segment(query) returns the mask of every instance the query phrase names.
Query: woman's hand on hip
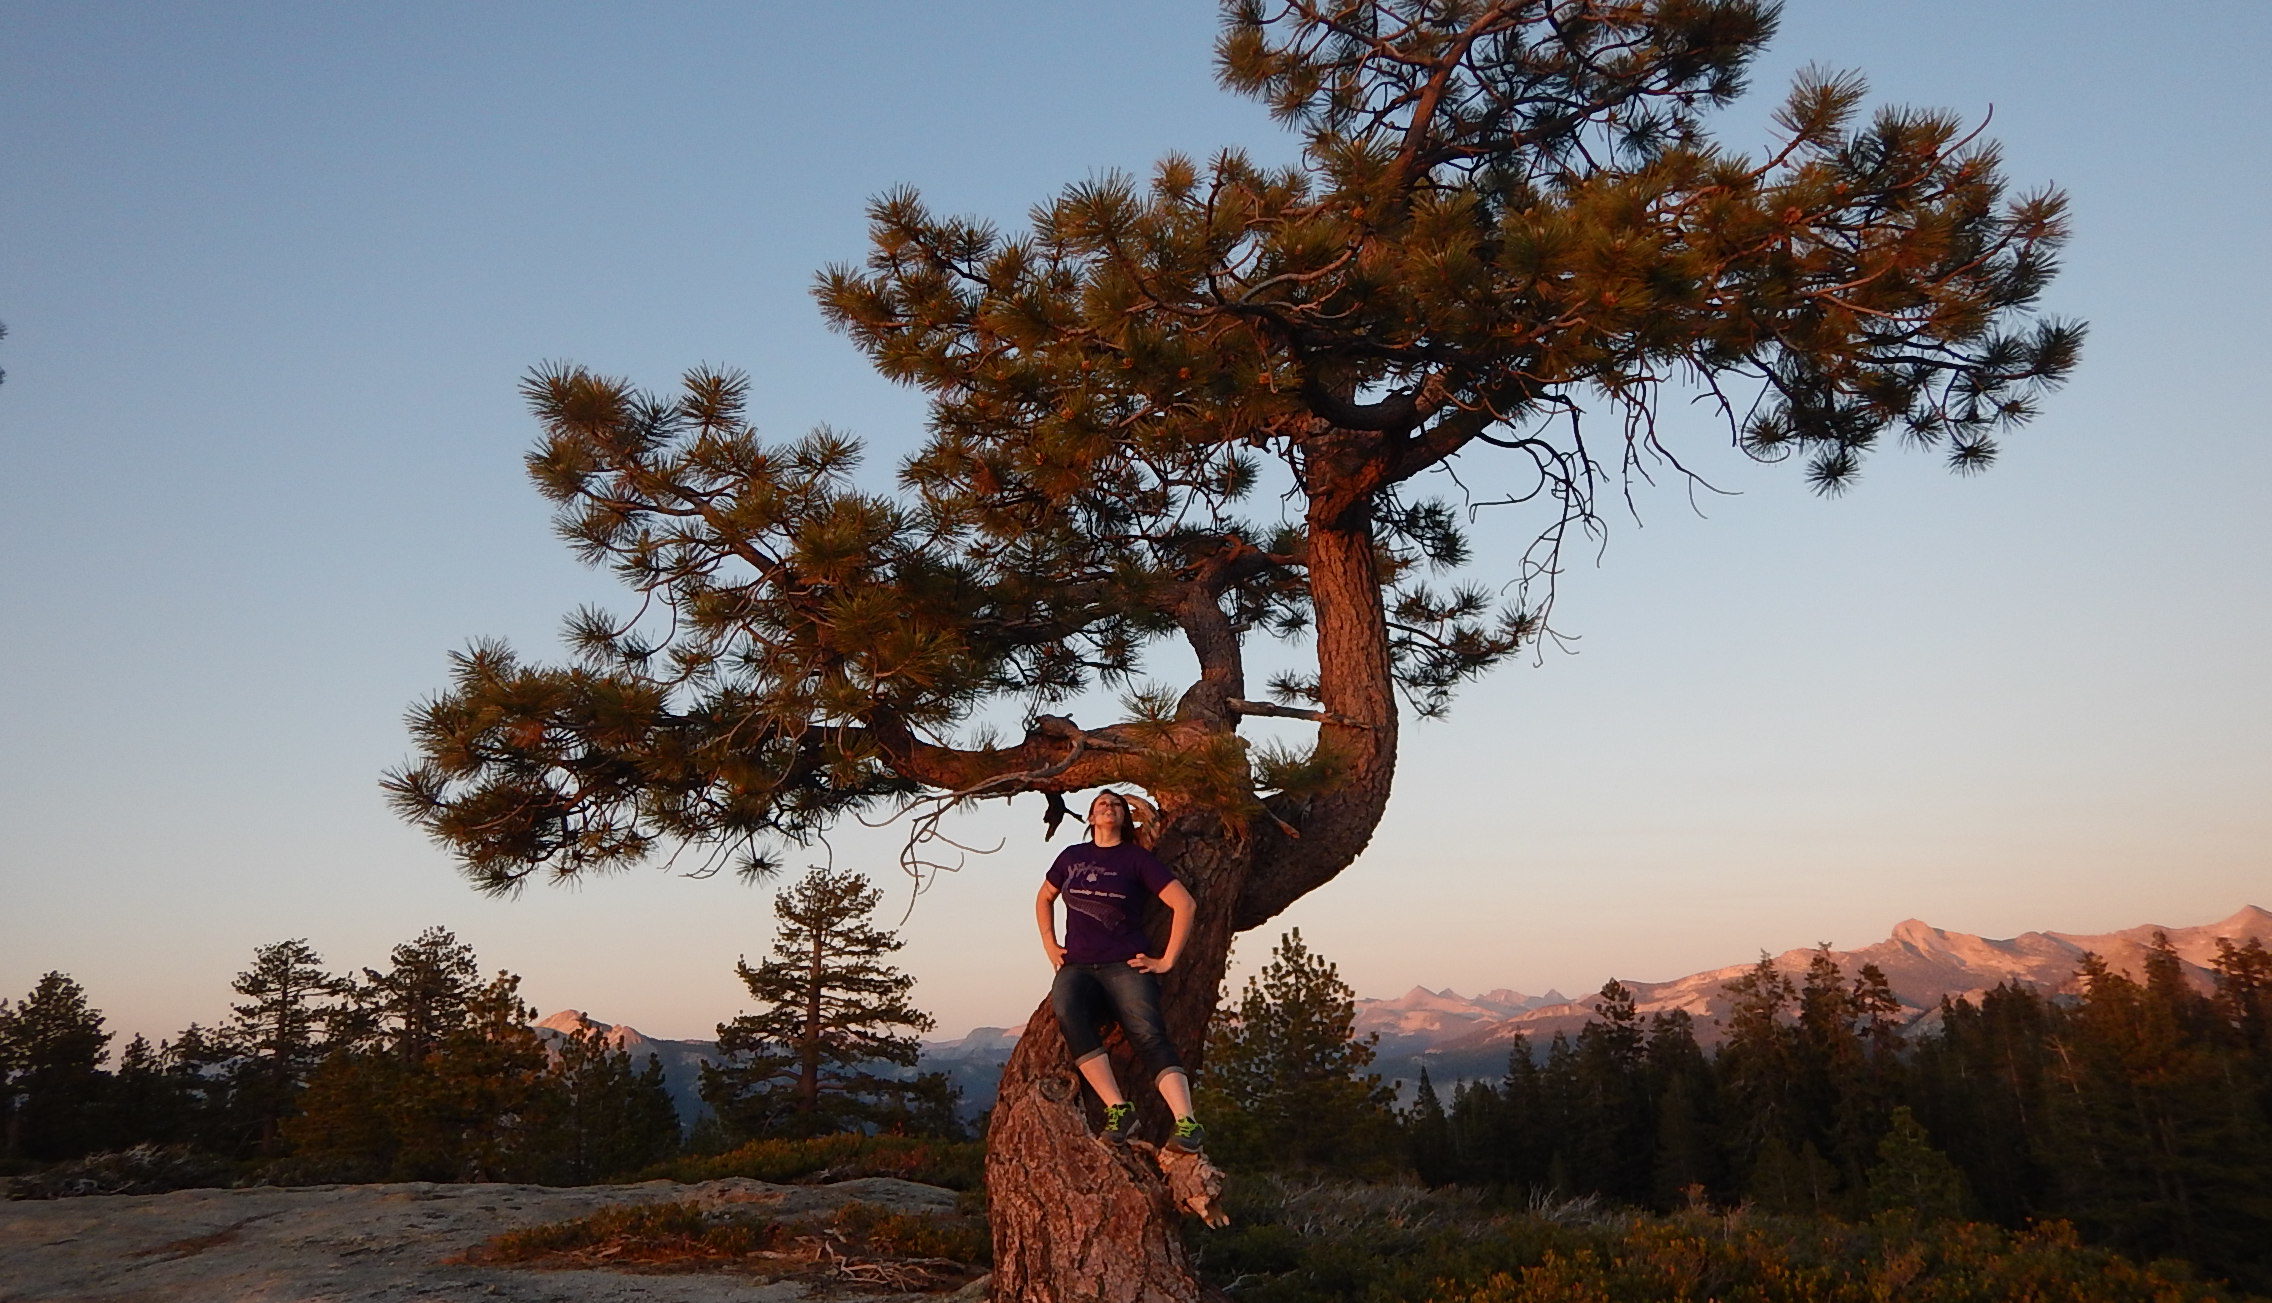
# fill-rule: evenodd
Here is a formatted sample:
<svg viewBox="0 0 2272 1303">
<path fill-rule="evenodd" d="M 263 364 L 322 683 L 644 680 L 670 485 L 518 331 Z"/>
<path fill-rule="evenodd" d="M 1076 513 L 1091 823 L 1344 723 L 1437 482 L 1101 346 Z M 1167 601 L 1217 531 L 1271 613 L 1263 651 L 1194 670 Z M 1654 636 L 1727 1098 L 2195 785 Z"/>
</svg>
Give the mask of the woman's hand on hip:
<svg viewBox="0 0 2272 1303">
<path fill-rule="evenodd" d="M 1173 966 L 1172 962 L 1164 958 L 1156 958 L 1146 955 L 1140 954 L 1126 961 L 1129 966 L 1143 972 L 1157 975 L 1169 972 Z"/>
<path fill-rule="evenodd" d="M 1045 952 L 1053 968 L 1061 968 L 1065 962 L 1065 952 L 1063 946 L 1055 943 L 1045 943 Z"/>
</svg>

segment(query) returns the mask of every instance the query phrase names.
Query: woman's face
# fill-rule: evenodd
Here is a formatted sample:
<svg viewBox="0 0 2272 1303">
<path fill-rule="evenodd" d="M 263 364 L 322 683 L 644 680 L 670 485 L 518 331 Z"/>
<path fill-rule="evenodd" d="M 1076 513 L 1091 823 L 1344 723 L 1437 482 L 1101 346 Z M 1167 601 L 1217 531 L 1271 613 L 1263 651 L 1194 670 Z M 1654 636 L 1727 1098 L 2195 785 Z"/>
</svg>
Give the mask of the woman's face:
<svg viewBox="0 0 2272 1303">
<path fill-rule="evenodd" d="M 1097 796 L 1092 802 L 1088 816 L 1090 826 L 1099 831 L 1111 830 L 1125 833 L 1129 821 L 1127 810 L 1123 801 L 1113 794 L 1105 793 Z"/>
</svg>

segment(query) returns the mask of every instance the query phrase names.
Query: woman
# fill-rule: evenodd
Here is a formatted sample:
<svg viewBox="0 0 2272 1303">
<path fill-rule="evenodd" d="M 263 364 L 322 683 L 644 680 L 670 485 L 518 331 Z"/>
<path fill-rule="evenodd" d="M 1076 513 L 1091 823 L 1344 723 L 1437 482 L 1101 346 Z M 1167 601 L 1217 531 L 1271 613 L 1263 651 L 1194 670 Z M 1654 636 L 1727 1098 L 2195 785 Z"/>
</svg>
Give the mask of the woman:
<svg viewBox="0 0 2272 1303">
<path fill-rule="evenodd" d="M 1137 1111 L 1121 1092 L 1101 1041 L 1100 1024 L 1117 1021 L 1176 1120 L 1169 1145 L 1192 1152 L 1202 1148 L 1205 1133 L 1194 1116 L 1188 1077 L 1163 1027 L 1158 976 L 1173 969 L 1187 939 L 1196 904 L 1189 891 L 1137 840 L 1129 801 L 1108 789 L 1094 799 L 1088 813 L 1091 840 L 1066 848 L 1048 871 L 1036 899 L 1037 919 L 1045 950 L 1056 971 L 1050 999 L 1079 1071 L 1105 1106 L 1104 1137 L 1117 1141 L 1127 1138 Z M 1162 954 L 1153 957 L 1143 928 L 1144 900 L 1154 895 L 1172 912 L 1173 922 Z M 1054 905 L 1062 895 L 1067 908 L 1063 944 L 1058 941 Z"/>
</svg>

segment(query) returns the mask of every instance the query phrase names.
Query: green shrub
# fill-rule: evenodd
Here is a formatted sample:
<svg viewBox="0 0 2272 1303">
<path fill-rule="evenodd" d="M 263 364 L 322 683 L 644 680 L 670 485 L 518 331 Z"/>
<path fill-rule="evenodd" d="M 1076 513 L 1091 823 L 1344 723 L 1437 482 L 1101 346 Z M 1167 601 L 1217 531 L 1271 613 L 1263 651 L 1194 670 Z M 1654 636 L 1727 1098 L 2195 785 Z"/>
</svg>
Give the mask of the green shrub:
<svg viewBox="0 0 2272 1303">
<path fill-rule="evenodd" d="M 1890 1217 L 1856 1225 L 1826 1218 L 1698 1211 L 1659 1216 L 1613 1211 L 1581 1200 L 1510 1209 L 1455 1191 L 1422 1191 L 1412 1187 L 1268 1180 L 1234 1182 L 1228 1201 L 1237 1222 L 1222 1233 L 1193 1232 L 1192 1244 L 1204 1275 L 1246 1303 L 1698 1303 L 2009 1303 L 2204 1303 L 2233 1297 L 2176 1262 L 2137 1264 L 2102 1248 L 2086 1247 L 2063 1222 L 2016 1232 L 1981 1223 Z"/>
<path fill-rule="evenodd" d="M 615 1256 L 629 1259 L 737 1257 L 776 1249 L 788 1236 L 782 1224 L 744 1217 L 714 1220 L 695 1204 L 674 1202 L 606 1209 L 582 1218 L 508 1231 L 491 1238 L 473 1256 L 479 1261 L 495 1263 L 525 1262 L 608 1247 L 617 1251 Z"/>
<path fill-rule="evenodd" d="M 960 1190 L 975 1190 L 983 1184 L 984 1145 L 974 1142 L 954 1142 L 911 1137 L 842 1134 L 805 1139 L 768 1139 L 752 1141 L 718 1155 L 681 1157 L 648 1169 L 641 1178 L 691 1182 L 740 1177 L 778 1183 L 821 1182 L 876 1176 L 894 1177 Z"/>
<path fill-rule="evenodd" d="M 830 1220 L 830 1226 L 850 1242 L 875 1254 L 889 1257 L 942 1259 L 963 1264 L 983 1265 L 991 1263 L 991 1235 L 983 1217 L 961 1214 L 915 1214 L 895 1212 L 874 1205 L 854 1202 L 839 1209 Z"/>
</svg>

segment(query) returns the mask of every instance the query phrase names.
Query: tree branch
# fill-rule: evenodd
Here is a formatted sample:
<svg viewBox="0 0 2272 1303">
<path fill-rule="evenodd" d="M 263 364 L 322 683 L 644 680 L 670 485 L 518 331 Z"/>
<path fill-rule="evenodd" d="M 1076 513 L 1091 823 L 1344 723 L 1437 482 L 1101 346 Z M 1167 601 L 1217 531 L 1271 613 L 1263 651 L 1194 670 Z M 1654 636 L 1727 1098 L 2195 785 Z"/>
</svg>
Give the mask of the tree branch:
<svg viewBox="0 0 2272 1303">
<path fill-rule="evenodd" d="M 1226 708 L 1237 715 L 1289 718 L 1363 729 L 1373 727 L 1366 723 L 1328 711 L 1307 709 L 1264 702 L 1233 698 L 1225 701 Z"/>
</svg>

